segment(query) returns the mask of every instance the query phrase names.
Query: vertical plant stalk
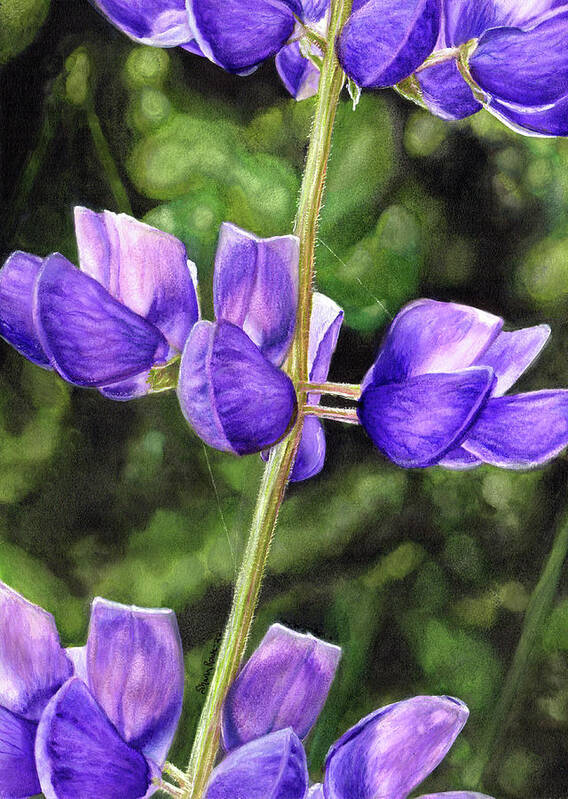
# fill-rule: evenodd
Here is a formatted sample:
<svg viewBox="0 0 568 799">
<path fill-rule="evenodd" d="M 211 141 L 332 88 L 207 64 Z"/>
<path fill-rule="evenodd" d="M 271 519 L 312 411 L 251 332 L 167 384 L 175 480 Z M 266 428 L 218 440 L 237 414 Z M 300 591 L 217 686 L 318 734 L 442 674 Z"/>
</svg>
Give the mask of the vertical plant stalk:
<svg viewBox="0 0 568 799">
<path fill-rule="evenodd" d="M 491 767 L 492 763 L 499 762 L 498 753 L 501 740 L 515 707 L 522 698 L 527 669 L 530 664 L 535 649 L 539 643 L 544 625 L 549 616 L 558 587 L 563 565 L 568 554 L 568 513 L 565 512 L 560 521 L 553 545 L 538 582 L 531 596 L 525 615 L 521 635 L 501 692 L 482 742 L 480 754 L 471 773 L 472 787 L 477 789 L 484 775 Z"/>
<path fill-rule="evenodd" d="M 90 98 L 85 105 L 86 118 L 97 155 L 105 173 L 118 210 L 120 212 L 132 215 L 132 210 L 127 192 L 122 181 L 115 161 L 113 157 L 107 140 L 104 133 L 98 116 L 95 110 L 92 98 Z"/>
<path fill-rule="evenodd" d="M 245 651 L 257 603 L 263 576 L 277 519 L 301 437 L 306 396 L 300 393 L 297 421 L 289 437 L 273 449 L 263 475 L 249 536 L 236 583 L 232 606 L 218 654 L 213 676 L 199 722 L 187 771 L 187 785 L 182 799 L 201 799 L 214 765 L 219 743 L 222 706 L 230 686 L 236 676 Z M 289 373 L 296 385 L 307 380 L 308 345 L 314 274 L 314 256 L 317 228 L 331 143 L 333 125 L 344 76 L 335 55 L 334 42 L 349 14 L 352 0 L 332 0 L 328 48 L 323 62 L 316 108 L 311 133 L 294 229 L 300 240 L 299 285 L 299 300 L 296 330 L 289 361 Z"/>
</svg>

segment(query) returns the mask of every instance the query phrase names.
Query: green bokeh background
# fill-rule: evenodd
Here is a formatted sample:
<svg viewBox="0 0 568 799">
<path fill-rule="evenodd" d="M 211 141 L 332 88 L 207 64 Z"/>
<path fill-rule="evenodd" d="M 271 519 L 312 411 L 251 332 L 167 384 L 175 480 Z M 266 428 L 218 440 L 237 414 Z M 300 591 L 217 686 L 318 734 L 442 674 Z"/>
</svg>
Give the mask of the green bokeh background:
<svg viewBox="0 0 568 799">
<path fill-rule="evenodd" d="M 327 747 L 343 730 L 377 706 L 417 693 L 450 693 L 467 701 L 472 717 L 449 757 L 424 787 L 433 790 L 468 788 L 471 766 L 517 642 L 524 613 L 567 501 L 568 467 L 565 456 L 538 472 L 516 474 L 485 467 L 474 472 L 400 471 L 384 461 L 357 427 L 328 426 L 328 459 L 322 476 L 291 489 L 281 514 L 251 646 L 275 619 L 341 644 L 345 654 L 330 700 L 308 745 L 311 774 L 318 777 Z M 313 101 L 298 104 L 286 96 L 270 63 L 247 79 L 230 76 L 205 61 L 178 50 L 154 50 L 133 45 L 82 0 L 0 1 L 2 256 L 19 247 L 42 255 L 57 250 L 76 260 L 71 211 L 75 204 L 118 210 L 118 202 L 92 137 L 102 130 L 136 216 L 181 237 L 199 268 L 204 313 L 209 314 L 212 264 L 219 224 L 226 219 L 265 236 L 291 231 Z M 208 654 L 223 625 L 261 471 L 257 457 L 237 459 L 205 449 L 185 424 L 172 393 L 123 404 L 110 402 L 94 391 L 73 390 L 54 375 L 33 366 L 0 341 L 0 578 L 54 613 L 65 645 L 84 642 L 91 598 L 97 594 L 123 602 L 176 609 L 187 660 L 186 704 L 171 759 L 183 766 L 203 699 L 197 690 Z M 318 251 L 318 287 L 344 306 L 347 320 L 332 368 L 332 378 L 357 383 L 371 362 L 389 318 L 408 300 L 421 295 L 469 303 L 502 315 L 512 327 L 549 321 L 554 337 L 537 364 L 521 381 L 521 389 L 568 386 L 568 142 L 517 137 L 484 113 L 460 124 L 447 125 L 386 92 L 364 95 L 355 114 L 346 96 L 339 110 Z M 526 683 L 483 787 L 501 799 L 564 799 L 568 794 L 568 586 L 565 574 L 552 615 L 542 633 Z"/>
</svg>

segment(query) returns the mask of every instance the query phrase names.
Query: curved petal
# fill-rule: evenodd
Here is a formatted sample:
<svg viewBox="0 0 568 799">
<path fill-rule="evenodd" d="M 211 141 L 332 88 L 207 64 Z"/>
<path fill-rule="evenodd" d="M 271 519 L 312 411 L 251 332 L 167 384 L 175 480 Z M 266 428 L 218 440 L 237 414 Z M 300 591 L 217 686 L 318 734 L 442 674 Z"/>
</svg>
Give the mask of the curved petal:
<svg viewBox="0 0 568 799">
<path fill-rule="evenodd" d="M 156 363 L 165 361 L 169 353 L 168 344 L 157 328 L 113 298 L 98 282 L 73 267 L 63 256 L 56 254 L 46 259 L 38 278 L 34 315 L 42 347 L 59 373 L 69 382 L 82 386 L 101 386 L 138 374 Z"/>
<path fill-rule="evenodd" d="M 342 30 L 337 43 L 337 54 L 344 71 L 360 86 L 368 88 L 380 88 L 394 85 L 407 77 L 421 65 L 434 49 L 440 28 L 440 0 L 369 0 L 358 4 Z"/>
<path fill-rule="evenodd" d="M 151 388 L 148 381 L 150 370 L 146 370 L 139 374 L 121 381 L 104 386 L 99 389 L 100 393 L 107 397 L 116 401 L 127 401 L 141 397 L 151 392 Z"/>
<path fill-rule="evenodd" d="M 323 19 L 323 18 L 329 10 L 330 6 L 330 0 L 300 0 L 302 9 L 301 18 L 304 22 L 314 23 Z"/>
<path fill-rule="evenodd" d="M 448 46 L 455 46 L 465 43 L 471 39 L 480 37 L 486 30 L 499 26 L 506 26 L 525 27 L 535 24 L 539 18 L 556 8 L 566 4 L 566 0 L 477 0 L 473 3 L 469 0 L 445 0 L 444 4 L 445 26 L 445 38 Z"/>
<path fill-rule="evenodd" d="M 222 735 L 225 749 L 230 750 L 275 731 L 290 728 L 301 738 L 305 738 L 315 722 L 325 702 L 341 656 L 341 649 L 309 634 L 301 634 L 278 624 L 273 624 L 268 631 L 233 683 L 223 707 Z"/>
<path fill-rule="evenodd" d="M 50 363 L 40 343 L 33 317 L 33 299 L 36 281 L 43 262 L 41 258 L 18 250 L 8 258 L 0 271 L 0 335 L 19 352 L 34 363 L 44 368 L 51 369 Z"/>
<path fill-rule="evenodd" d="M 455 60 L 435 65 L 419 71 L 415 75 L 420 87 L 422 99 L 428 108 L 430 112 L 446 120 L 457 120 L 465 118 L 480 111 L 482 106 L 475 98 L 470 88 L 462 77 Z"/>
<path fill-rule="evenodd" d="M 315 476 L 323 469 L 326 452 L 326 441 L 324 429 L 319 419 L 312 416 L 306 416 L 303 423 L 302 434 L 289 482 L 299 482 Z"/>
<path fill-rule="evenodd" d="M 438 461 L 438 465 L 450 470 L 459 471 L 465 471 L 470 470 L 482 465 L 483 461 L 477 458 L 468 452 L 462 446 L 452 449 L 446 453 L 443 458 Z"/>
<path fill-rule="evenodd" d="M 153 776 L 149 765 L 143 756 L 124 742 L 81 680 L 73 677 L 57 692 L 48 705 L 42 717 L 38 728 L 35 748 L 37 768 L 42 790 L 47 799 L 115 799 L 119 796 L 123 799 L 140 799 L 146 796 Z"/>
<path fill-rule="evenodd" d="M 491 389 L 494 378 L 492 369 L 473 367 L 460 372 L 419 375 L 400 384 L 392 384 L 369 387 L 364 391 L 358 405 L 358 415 L 361 423 L 374 443 L 384 454 L 398 465 L 407 468 L 423 468 L 437 463 L 462 437 L 475 419 Z"/>
<path fill-rule="evenodd" d="M 241 329 L 228 321 L 214 323 L 200 321 L 193 329 L 182 355 L 178 388 L 178 397 L 183 414 L 198 435 L 211 446 L 240 455 L 250 454 L 271 446 L 286 434 L 296 415 L 297 403 L 294 387 L 289 377 L 270 363 Z"/>
<path fill-rule="evenodd" d="M 492 799 L 492 797 L 477 792 L 467 791 L 453 791 L 451 792 L 446 792 L 424 795 L 416 798 L 418 799 Z"/>
<path fill-rule="evenodd" d="M 87 649 L 86 645 L 81 647 L 67 647 L 65 651 L 73 666 L 73 676 L 76 676 L 83 680 L 86 684 L 88 683 L 87 668 Z"/>
<path fill-rule="evenodd" d="M 164 47 L 180 45 L 189 42 L 193 37 L 189 24 L 185 7 L 185 0 L 145 0 L 134 2 L 130 0 L 92 0 L 95 6 L 106 16 L 108 20 L 131 38 L 144 44 Z"/>
<path fill-rule="evenodd" d="M 174 735 L 181 711 L 184 680 L 184 660 L 177 622 L 174 611 L 163 609 L 149 609 L 127 606 L 98 598 L 93 601 L 87 646 L 87 668 L 89 689 L 125 741 L 136 750 L 161 765 L 164 761 Z"/>
<path fill-rule="evenodd" d="M 320 72 L 313 63 L 302 55 L 299 42 L 293 42 L 280 50 L 276 56 L 275 62 L 278 73 L 285 87 L 292 97 L 299 101 L 307 99 L 318 93 Z"/>
<path fill-rule="evenodd" d="M 551 331 L 547 323 L 532 327 L 509 332 L 501 332 L 494 340 L 486 351 L 476 359 L 476 365 L 491 367 L 495 373 L 496 383 L 492 391 L 492 397 L 500 396 L 506 392 L 528 368 L 538 356 L 548 340 Z"/>
<path fill-rule="evenodd" d="M 376 360 L 364 379 L 362 389 L 370 385 L 402 381 L 408 378 L 431 372 L 448 372 L 469 367 L 487 349 L 502 327 L 503 319 L 472 307 L 451 303 L 422 299 L 405 306 L 397 315 L 392 323 Z"/>
<path fill-rule="evenodd" d="M 205 55 L 211 60 L 228 71 L 245 74 L 253 69 L 266 59 L 276 54 L 286 43 L 292 34 L 296 23 L 294 15 L 302 17 L 302 9 L 298 0 L 187 0 L 187 8 L 191 27 L 198 44 Z"/>
<path fill-rule="evenodd" d="M 26 720 L 14 714 L 0 706 L 0 796 L 4 799 L 18 799 L 33 796 L 40 793 L 41 789 L 35 766 L 34 746 L 37 724 Z"/>
<path fill-rule="evenodd" d="M 28 601 L 0 581 L 0 705 L 12 712 L 33 721 L 37 721 L 50 698 L 72 674 L 72 665 L 61 646 L 54 619 L 51 614 Z"/>
<path fill-rule="evenodd" d="M 563 6 L 549 13 L 545 20 L 528 30 L 510 27 L 495 28 L 487 31 L 480 39 L 477 48 L 470 57 L 469 64 L 472 77 L 480 87 L 500 100 L 524 107 L 542 107 L 552 104 L 568 94 L 568 49 L 566 45 L 566 34 L 568 27 L 568 6 Z"/>
<path fill-rule="evenodd" d="M 324 792 L 322 784 L 317 783 L 312 786 L 308 791 L 306 799 L 324 799 Z"/>
<path fill-rule="evenodd" d="M 196 288 L 197 277 L 194 263 L 188 261 L 185 245 L 174 236 L 152 227 L 124 214 L 115 214 L 108 211 L 98 214 L 82 207 L 75 207 L 75 226 L 81 270 L 97 281 L 117 300 L 158 328 L 172 347 L 181 352 L 191 329 L 200 316 Z"/>
<path fill-rule="evenodd" d="M 527 469 L 544 464 L 560 453 L 568 444 L 568 390 L 546 390 L 490 399 L 476 420 L 463 444 L 465 449 L 485 462 L 508 469 Z"/>
<path fill-rule="evenodd" d="M 304 799 L 308 783 L 306 757 L 301 742 L 291 729 L 278 731 L 253 741 L 240 747 L 227 756 L 213 771 L 206 790 L 205 799 Z"/>
<path fill-rule="evenodd" d="M 341 737 L 332 747 L 327 755 L 324 788 L 326 799 L 377 799 L 404 799 L 443 759 L 466 722 L 468 715 L 467 707 L 459 700 L 448 697 L 419 696 L 383 708 L 369 715 Z"/>
<path fill-rule="evenodd" d="M 222 223 L 215 261 L 214 286 L 214 306 L 217 319 L 228 321 L 242 328 L 267 359 L 277 366 L 283 362 L 291 343 L 295 328 L 298 297 L 299 238 L 291 235 L 262 239 L 229 223 Z"/>
<path fill-rule="evenodd" d="M 313 298 L 311 315 L 309 349 L 308 354 L 308 367 L 310 379 L 314 382 L 324 382 L 327 378 L 332 357 L 335 350 L 339 334 L 344 317 L 344 313 L 338 304 L 323 294 L 315 291 Z"/>
<path fill-rule="evenodd" d="M 568 136 L 568 95 L 562 98 L 551 107 L 544 110 L 534 111 L 530 109 L 520 110 L 512 108 L 496 100 L 492 100 L 487 106 L 487 110 L 513 130 L 524 135 L 545 137 Z"/>
</svg>

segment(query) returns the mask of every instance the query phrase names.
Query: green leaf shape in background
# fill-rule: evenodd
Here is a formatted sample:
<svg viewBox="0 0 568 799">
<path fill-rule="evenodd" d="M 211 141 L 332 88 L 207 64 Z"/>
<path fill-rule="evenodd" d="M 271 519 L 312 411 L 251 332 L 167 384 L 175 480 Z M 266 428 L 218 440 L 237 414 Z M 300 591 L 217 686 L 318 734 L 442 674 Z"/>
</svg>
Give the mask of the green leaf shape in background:
<svg viewBox="0 0 568 799">
<path fill-rule="evenodd" d="M 46 19 L 50 8 L 50 0 L 1 0 L 0 5 L 0 64 L 4 63 L 20 53 L 32 43 Z"/>
</svg>

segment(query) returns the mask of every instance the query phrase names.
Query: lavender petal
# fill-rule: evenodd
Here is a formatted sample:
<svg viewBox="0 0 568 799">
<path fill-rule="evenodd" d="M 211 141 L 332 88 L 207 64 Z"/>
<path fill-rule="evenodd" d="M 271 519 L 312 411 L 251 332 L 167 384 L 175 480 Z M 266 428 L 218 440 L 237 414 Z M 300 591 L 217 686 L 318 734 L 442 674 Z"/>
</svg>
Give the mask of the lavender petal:
<svg viewBox="0 0 568 799">
<path fill-rule="evenodd" d="M 494 340 L 486 351 L 476 359 L 476 365 L 490 367 L 495 371 L 496 383 L 492 391 L 492 397 L 500 396 L 506 392 L 528 368 L 532 362 L 536 359 L 545 345 L 550 335 L 550 326 L 543 324 L 534 327 L 521 329 L 510 332 L 501 332 Z"/>
<path fill-rule="evenodd" d="M 223 709 L 222 733 L 225 750 L 231 750 L 275 731 L 290 728 L 301 738 L 305 738 L 315 722 L 325 702 L 341 656 L 340 648 L 307 634 L 301 634 L 275 623 L 269 629 L 259 646 L 249 659 L 231 687 Z"/>
<path fill-rule="evenodd" d="M 15 715 L 0 705 L 0 795 L 4 799 L 18 799 L 33 796 L 41 792 L 35 765 L 34 746 L 37 724 Z"/>
<path fill-rule="evenodd" d="M 33 318 L 33 297 L 35 284 L 43 262 L 42 259 L 28 253 L 17 251 L 9 257 L 0 271 L 0 335 L 19 352 L 34 363 L 47 369 L 52 368 L 40 342 Z"/>
<path fill-rule="evenodd" d="M 185 0 L 145 0 L 141 2 L 132 2 L 132 0 L 93 0 L 95 6 L 106 16 L 109 21 L 133 39 L 147 45 L 167 47 L 181 45 L 190 41 L 193 37 L 185 9 Z"/>
</svg>

